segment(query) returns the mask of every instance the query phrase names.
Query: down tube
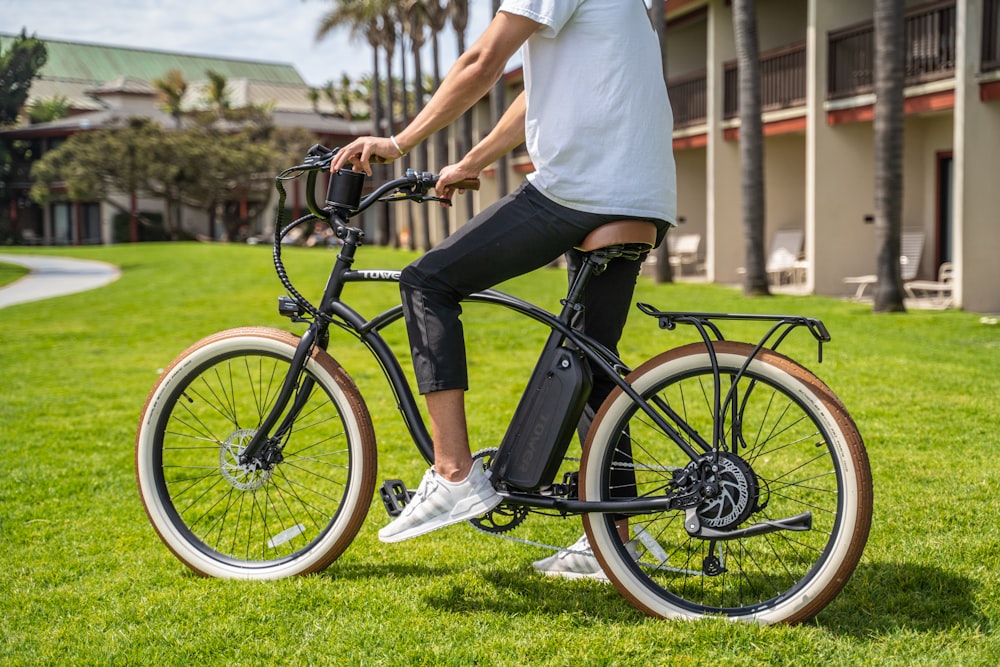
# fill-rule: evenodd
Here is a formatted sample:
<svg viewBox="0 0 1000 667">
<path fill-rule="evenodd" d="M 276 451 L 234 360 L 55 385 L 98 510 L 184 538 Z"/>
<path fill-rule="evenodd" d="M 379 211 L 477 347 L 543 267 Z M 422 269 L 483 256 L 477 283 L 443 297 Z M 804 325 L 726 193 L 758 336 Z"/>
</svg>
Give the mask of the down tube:
<svg viewBox="0 0 1000 667">
<path fill-rule="evenodd" d="M 421 454 L 428 463 L 433 463 L 433 442 L 419 410 L 412 390 L 398 359 L 379 332 L 385 327 L 402 319 L 402 306 L 396 306 L 368 320 L 339 300 L 331 306 L 331 313 L 345 322 L 348 329 L 357 334 L 379 363 L 393 391 L 397 404 L 411 437 Z M 490 289 L 470 295 L 465 301 L 496 305 L 516 312 L 575 339 L 577 333 L 549 312 L 511 295 L 496 290 Z M 383 282 L 398 283 L 400 274 L 399 270 L 353 270 L 344 272 L 342 277 L 345 282 Z M 620 362 L 607 350 L 608 359 L 604 359 L 608 372 L 615 375 L 609 360 Z"/>
</svg>

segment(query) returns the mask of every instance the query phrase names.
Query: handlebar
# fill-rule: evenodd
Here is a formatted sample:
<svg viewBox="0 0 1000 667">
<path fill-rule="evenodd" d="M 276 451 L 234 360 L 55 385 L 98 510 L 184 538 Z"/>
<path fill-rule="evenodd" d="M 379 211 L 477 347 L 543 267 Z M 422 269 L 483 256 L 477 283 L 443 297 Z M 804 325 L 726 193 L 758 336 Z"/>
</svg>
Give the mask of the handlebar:
<svg viewBox="0 0 1000 667">
<path fill-rule="evenodd" d="M 328 220 L 336 213 L 341 219 L 346 220 L 359 214 L 378 201 L 414 201 L 421 203 L 428 201 L 438 201 L 450 205 L 450 199 L 428 196 L 428 192 L 436 186 L 440 174 L 408 170 L 402 177 L 390 180 L 378 187 L 366 197 L 361 198 L 362 188 L 366 177 L 364 173 L 344 170 L 332 175 L 325 207 L 320 207 L 315 198 L 315 187 L 318 174 L 328 170 L 339 149 L 333 149 L 317 144 L 309 149 L 303 162 L 282 172 L 276 179 L 276 187 L 282 192 L 281 181 L 296 178 L 303 173 L 307 174 L 306 203 L 309 211 L 319 219 Z M 453 183 L 452 187 L 461 190 L 479 190 L 480 180 L 476 178 Z"/>
<path fill-rule="evenodd" d="M 450 204 L 450 200 L 428 195 L 438 182 L 439 175 L 431 172 L 420 172 L 408 169 L 402 177 L 390 180 L 379 186 L 365 198 L 361 197 L 366 177 L 364 173 L 342 170 L 331 176 L 326 198 L 326 206 L 320 207 L 315 198 L 316 179 L 321 172 L 328 171 L 338 149 L 330 149 L 317 144 L 311 147 L 302 163 L 284 170 L 275 178 L 275 186 L 279 194 L 278 208 L 274 235 L 273 258 L 277 275 L 297 305 L 292 307 L 295 313 L 308 313 L 317 319 L 332 320 L 303 297 L 294 287 L 289 279 L 281 258 L 281 243 L 285 236 L 295 227 L 314 218 L 324 221 L 333 229 L 336 236 L 346 242 L 337 260 L 352 263 L 354 251 L 364 237 L 362 228 L 347 225 L 348 220 L 366 210 L 377 201 L 437 201 Z M 304 216 L 286 225 L 283 221 L 286 196 L 283 181 L 297 178 L 303 174 L 307 174 L 306 201 L 311 216 Z M 458 189 L 479 190 L 480 179 L 468 179 L 451 185 Z"/>
</svg>

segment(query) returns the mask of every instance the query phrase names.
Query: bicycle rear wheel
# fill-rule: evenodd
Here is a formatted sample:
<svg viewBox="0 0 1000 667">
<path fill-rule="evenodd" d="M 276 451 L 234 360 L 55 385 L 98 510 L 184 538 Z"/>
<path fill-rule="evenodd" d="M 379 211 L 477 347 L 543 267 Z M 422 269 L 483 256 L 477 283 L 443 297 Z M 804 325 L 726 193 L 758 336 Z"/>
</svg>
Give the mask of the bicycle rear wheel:
<svg viewBox="0 0 1000 667">
<path fill-rule="evenodd" d="M 136 471 L 139 490 L 149 518 L 164 543 L 185 564 L 200 575 L 226 578 L 273 579 L 319 571 L 335 560 L 350 544 L 367 515 L 375 485 L 376 453 L 371 417 L 354 383 L 325 351 L 314 348 L 303 373 L 313 384 L 307 401 L 281 443 L 280 461 L 268 467 L 239 464 L 239 456 L 274 403 L 299 339 L 284 331 L 257 327 L 228 330 L 205 338 L 180 355 L 161 376 L 144 406 L 136 439 Z"/>
<path fill-rule="evenodd" d="M 862 439 L 843 405 L 817 377 L 790 359 L 764 349 L 739 374 L 754 347 L 741 343 L 719 342 L 714 347 L 718 359 L 722 396 L 732 395 L 717 416 L 713 398 L 716 379 L 706 345 L 692 344 L 667 352 L 643 364 L 627 378 L 642 397 L 664 402 L 710 444 L 715 417 L 722 419 L 722 442 L 713 481 L 722 492 L 704 501 L 694 510 L 702 526 L 729 532 L 757 524 L 810 515 L 812 527 L 802 530 L 781 530 L 731 539 L 708 539 L 689 535 L 682 511 L 655 512 L 630 517 L 631 536 L 640 556 L 629 555 L 610 515 L 590 514 L 583 518 L 593 549 L 609 578 L 633 604 L 653 616 L 691 618 L 714 615 L 761 623 L 802 622 L 814 616 L 838 594 L 859 562 L 869 532 L 872 509 L 871 472 Z M 661 497 L 691 460 L 620 389 L 615 391 L 600 410 L 585 447 L 581 470 L 581 497 L 587 500 L 612 499 L 612 470 L 623 465 L 615 454 L 626 428 L 634 473 L 639 497 Z M 811 523 L 800 519 L 799 529 Z"/>
</svg>

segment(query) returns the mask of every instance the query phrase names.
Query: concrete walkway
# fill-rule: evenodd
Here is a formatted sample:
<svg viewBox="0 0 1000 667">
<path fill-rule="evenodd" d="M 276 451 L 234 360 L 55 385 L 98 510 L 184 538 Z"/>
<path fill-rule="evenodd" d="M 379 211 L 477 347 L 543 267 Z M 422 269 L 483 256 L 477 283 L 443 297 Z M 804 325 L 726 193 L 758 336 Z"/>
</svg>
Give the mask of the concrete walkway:
<svg viewBox="0 0 1000 667">
<path fill-rule="evenodd" d="M 0 288 L 0 308 L 89 290 L 106 285 L 120 277 L 120 270 L 112 265 L 95 261 L 43 256 L 0 254 L 0 262 L 19 265 L 29 268 L 32 272 L 17 281 Z"/>
</svg>

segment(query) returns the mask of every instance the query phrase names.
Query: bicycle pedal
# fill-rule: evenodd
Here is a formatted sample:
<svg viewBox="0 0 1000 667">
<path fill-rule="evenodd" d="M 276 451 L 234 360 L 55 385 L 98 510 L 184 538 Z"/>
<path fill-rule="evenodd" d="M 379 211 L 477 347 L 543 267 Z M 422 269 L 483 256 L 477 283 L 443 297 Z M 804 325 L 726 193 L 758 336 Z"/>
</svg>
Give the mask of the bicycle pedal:
<svg viewBox="0 0 1000 667">
<path fill-rule="evenodd" d="M 391 518 L 399 516 L 404 508 L 413 496 L 414 492 L 407 489 L 402 481 L 397 479 L 385 480 L 379 491 L 382 502 L 386 511 Z"/>
</svg>

